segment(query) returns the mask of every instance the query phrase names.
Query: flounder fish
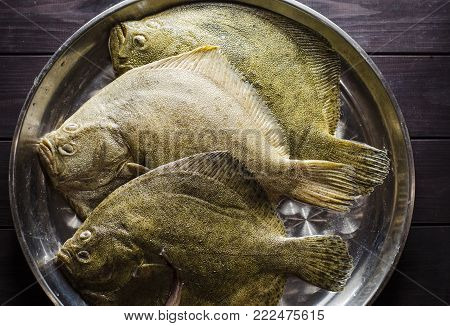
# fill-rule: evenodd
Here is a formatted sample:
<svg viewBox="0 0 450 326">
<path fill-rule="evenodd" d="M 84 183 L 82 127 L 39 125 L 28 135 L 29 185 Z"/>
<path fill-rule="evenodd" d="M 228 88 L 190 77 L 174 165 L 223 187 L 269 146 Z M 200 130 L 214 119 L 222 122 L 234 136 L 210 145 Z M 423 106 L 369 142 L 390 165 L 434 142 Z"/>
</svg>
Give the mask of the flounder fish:
<svg viewBox="0 0 450 326">
<path fill-rule="evenodd" d="M 110 225 L 104 224 L 90 225 L 88 230 L 77 231 L 73 237 L 67 241 L 57 254 L 57 258 L 63 265 L 63 270 L 74 287 L 79 290 L 80 295 L 91 305 L 171 305 L 177 292 L 177 280 L 175 271 L 163 257 L 142 251 L 129 236 L 130 235 L 120 226 L 114 230 L 110 230 Z"/>
<path fill-rule="evenodd" d="M 193 154 L 214 151 L 228 151 L 251 171 L 276 201 L 283 194 L 314 205 L 345 212 L 357 194 L 357 188 L 353 183 L 355 173 L 350 166 L 333 162 L 292 160 L 282 131 L 267 107 L 250 84 L 244 81 L 215 46 L 207 46 L 192 51 L 158 61 L 129 71 L 105 87 L 89 100 L 56 130 L 45 135 L 39 143 L 38 150 L 44 167 L 56 188 L 65 194 L 80 217 L 84 218 L 113 190 L 149 168 L 153 168 Z"/>
<path fill-rule="evenodd" d="M 57 254 L 74 286 L 82 293 L 95 291 L 87 286 L 98 283 L 99 275 L 112 274 L 109 279 L 128 279 L 139 261 L 154 261 L 157 255 L 175 270 L 177 282 L 171 297 L 174 302 L 183 305 L 277 305 L 283 292 L 287 274 L 293 274 L 317 286 L 332 291 L 342 291 L 352 267 L 352 260 L 348 252 L 347 244 L 338 236 L 317 236 L 298 238 L 288 238 L 283 225 L 269 201 L 265 192 L 254 178 L 240 163 L 224 151 L 199 154 L 164 165 L 136 178 L 114 191 L 98 206 Z M 149 282 L 158 282 L 156 276 Z M 96 285 L 97 290 L 103 287 Z"/>
<path fill-rule="evenodd" d="M 386 152 L 358 142 L 340 139 L 334 136 L 340 116 L 340 97 L 339 82 L 341 71 L 339 56 L 322 36 L 302 25 L 290 19 L 262 9 L 241 5 L 221 3 L 198 3 L 176 7 L 138 21 L 122 22 L 112 29 L 110 37 L 110 51 L 114 69 L 120 74 L 130 69 L 208 44 L 220 46 L 227 58 L 257 90 L 264 99 L 285 132 L 289 142 L 290 154 L 293 159 L 325 160 L 352 165 L 356 171 L 356 182 L 360 194 L 367 194 L 373 191 L 374 187 L 382 183 L 389 171 L 389 159 Z"/>
</svg>

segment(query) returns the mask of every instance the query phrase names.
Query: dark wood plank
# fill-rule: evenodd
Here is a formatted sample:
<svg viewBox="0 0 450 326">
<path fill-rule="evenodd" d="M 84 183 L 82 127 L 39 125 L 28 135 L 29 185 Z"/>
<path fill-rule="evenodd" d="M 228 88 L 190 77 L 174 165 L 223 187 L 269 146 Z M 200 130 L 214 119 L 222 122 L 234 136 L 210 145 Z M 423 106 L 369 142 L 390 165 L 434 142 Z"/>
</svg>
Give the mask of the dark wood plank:
<svg viewBox="0 0 450 326">
<path fill-rule="evenodd" d="M 394 1 L 384 0 L 379 1 L 367 0 L 348 0 L 344 1 L 336 0 L 302 0 L 301 2 L 316 10 L 331 20 L 344 30 L 353 38 L 368 52 L 415 52 L 428 53 L 432 52 L 439 53 L 449 52 L 450 46 L 448 40 L 450 36 L 450 25 L 448 19 L 450 12 L 450 4 L 445 0 L 398 0 Z"/>
<path fill-rule="evenodd" d="M 0 3 L 0 48 L 2 53 L 52 53 L 69 37 L 81 26 L 95 16 L 107 8 L 121 1 L 119 0 L 41 0 L 40 1 L 28 0 L 17 1 L 11 0 L 5 0 Z"/>
<path fill-rule="evenodd" d="M 417 183 L 416 202 L 412 229 L 403 255 L 395 273 L 375 304 L 380 305 L 428 305 L 450 303 L 450 260 L 450 226 L 418 227 L 421 223 L 450 224 L 450 211 L 446 205 L 450 199 L 450 140 L 414 140 L 413 145 L 416 165 Z M 0 111 L 0 139 L 9 139 L 12 135 L 19 110 L 35 77 L 47 60 L 47 56 L 22 56 L 14 58 L 4 54 L 42 54 L 54 52 L 64 40 L 85 22 L 118 0 L 25 0 L 19 1 L 5 0 L 7 4 L 0 2 Z M 333 0 L 303 0 L 302 2 L 317 10 L 332 20 L 345 30 L 369 52 L 396 53 L 450 53 L 450 43 L 449 4 L 436 11 L 447 0 L 410 0 L 388 1 L 348 0 L 344 2 Z M 450 137 L 450 78 L 450 59 L 446 56 L 377 56 L 373 58 L 380 67 L 399 101 L 412 137 L 421 138 Z M 34 305 L 50 304 L 49 300 L 37 284 L 23 257 L 13 229 L 0 229 L 0 303 L 4 302 L 22 290 L 30 287 L 7 304 Z M 9 207 L 7 178 L 10 141 L 0 141 L 0 228 L 11 227 L 12 223 Z"/>
<path fill-rule="evenodd" d="M 450 159 L 450 140 L 414 140 L 413 145 L 416 169 L 416 198 L 413 219 L 414 224 L 436 224 L 450 223 L 450 209 L 448 205 L 450 201 Z M 0 142 L 0 226 L 8 227 L 12 226 L 11 216 L 8 198 L 8 186 L 7 182 L 8 174 L 8 163 L 10 142 Z"/>
<path fill-rule="evenodd" d="M 450 77 L 450 56 L 374 56 L 373 59 L 382 72 L 398 101 L 401 109 L 405 117 L 411 137 L 450 137 L 450 96 Z"/>
<path fill-rule="evenodd" d="M 450 254 L 450 226 L 445 227 L 413 227 L 410 232 L 404 251 L 397 268 L 384 290 L 376 301 L 375 305 L 446 305 L 450 304 L 450 262 L 449 258 Z"/>
<path fill-rule="evenodd" d="M 375 305 L 433 305 L 444 304 L 441 300 L 450 302 L 450 276 L 448 272 L 450 265 L 448 258 L 450 254 L 450 227 L 412 227 L 403 254 L 399 262 L 397 270 L 375 303 Z M 14 230 L 0 230 L 0 245 L 2 249 L 0 253 L 0 303 L 4 302 L 35 282 L 32 274 L 27 265 L 17 242 Z M 51 304 L 40 287 L 35 284 L 7 304 L 17 305 L 40 305 Z"/>
<path fill-rule="evenodd" d="M 450 209 L 449 205 L 450 201 L 450 140 L 415 140 L 413 146 L 416 175 L 416 196 L 413 219 L 413 223 L 450 223 Z"/>
<path fill-rule="evenodd" d="M 49 58 L 48 56 L 4 56 L 0 58 L 0 70 L 2 73 L 0 76 L 0 138 L 7 138 L 12 137 L 20 110 L 32 85 L 34 80 L 47 62 Z"/>
<path fill-rule="evenodd" d="M 19 244 L 14 230 L 0 230 L 0 304 L 13 305 L 47 305 L 52 304 L 36 281 L 29 267 L 26 262 Z"/>
<path fill-rule="evenodd" d="M 450 8 L 448 4 L 442 7 L 446 0 L 400 0 L 396 1 L 348 0 L 344 2 L 337 0 L 302 0 L 302 2 L 329 18 L 346 31 L 369 52 L 450 52 L 450 45 L 448 41 L 450 34 L 450 26 L 448 22 Z M 5 0 L 6 5 L 0 2 L 0 50 L 5 53 L 48 53 L 53 52 L 76 30 L 84 23 L 105 9 L 120 0 L 43 0 L 39 1 L 27 0 L 17 1 Z"/>
<path fill-rule="evenodd" d="M 0 228 L 13 227 L 10 207 L 9 200 L 8 177 L 9 165 L 9 154 L 10 150 L 11 142 L 0 141 Z"/>
<path fill-rule="evenodd" d="M 450 56 L 376 56 L 372 57 L 383 73 L 394 93 L 404 114 L 411 137 L 423 138 L 428 137 L 450 137 L 450 88 L 450 79 L 444 77 L 450 75 Z M 2 118 L 0 122 L 0 138 L 12 137 L 18 115 L 28 92 L 31 87 L 36 76 L 48 60 L 49 56 L 2 56 L 0 60 L 0 68 L 2 72 L 0 76 L 0 107 Z"/>
</svg>

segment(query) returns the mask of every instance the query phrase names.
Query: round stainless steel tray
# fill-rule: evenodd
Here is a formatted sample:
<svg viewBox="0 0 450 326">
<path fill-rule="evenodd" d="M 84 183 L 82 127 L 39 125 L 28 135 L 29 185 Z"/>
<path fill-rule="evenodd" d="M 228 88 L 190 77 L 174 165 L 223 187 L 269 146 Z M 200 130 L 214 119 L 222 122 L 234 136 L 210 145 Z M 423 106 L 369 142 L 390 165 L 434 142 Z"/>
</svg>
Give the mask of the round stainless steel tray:
<svg viewBox="0 0 450 326">
<path fill-rule="evenodd" d="M 344 68 L 341 80 L 341 91 L 343 102 L 343 115 L 338 130 L 338 137 L 360 140 L 375 146 L 388 149 L 392 163 L 391 172 L 384 184 L 368 197 L 360 199 L 349 214 L 333 214 L 309 206 L 287 201 L 279 206 L 279 215 L 284 221 L 290 235 L 303 235 L 336 233 L 348 240 L 356 266 L 345 290 L 340 293 L 331 293 L 309 285 L 295 278 L 289 279 L 281 304 L 294 305 L 365 305 L 373 301 L 388 279 L 399 258 L 409 230 L 414 200 L 414 171 L 411 146 L 403 117 L 393 96 L 375 65 L 364 51 L 342 30 L 324 17 L 307 7 L 292 0 L 242 0 L 237 2 L 253 5 L 273 11 L 297 21 L 315 30 L 327 38 L 340 55 Z M 42 172 L 33 147 L 39 137 L 59 125 L 90 97 L 114 78 L 108 53 L 107 42 L 111 27 L 121 21 L 140 18 L 176 5 L 193 1 L 162 0 L 142 1 L 131 0 L 123 2 L 103 12 L 85 25 L 63 44 L 36 79 L 22 110 L 13 140 L 10 164 L 10 195 L 12 212 L 18 237 L 27 260 L 41 286 L 55 304 L 70 305 L 84 305 L 85 303 L 55 267 L 52 260 L 60 244 L 71 235 L 79 225 L 79 221 L 67 204 L 48 184 Z"/>
</svg>

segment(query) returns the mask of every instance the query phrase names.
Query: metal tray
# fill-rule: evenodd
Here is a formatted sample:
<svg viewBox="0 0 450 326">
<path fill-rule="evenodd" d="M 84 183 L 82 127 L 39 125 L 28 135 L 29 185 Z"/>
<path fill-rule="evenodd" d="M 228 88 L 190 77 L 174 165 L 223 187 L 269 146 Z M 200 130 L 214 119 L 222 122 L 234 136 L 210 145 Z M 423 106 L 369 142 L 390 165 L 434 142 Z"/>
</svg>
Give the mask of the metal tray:
<svg viewBox="0 0 450 326">
<path fill-rule="evenodd" d="M 386 283 L 402 251 L 410 226 L 414 195 L 414 171 L 411 146 L 403 117 L 393 96 L 375 65 L 364 51 L 342 30 L 324 17 L 307 7 L 292 0 L 244 0 L 235 2 L 250 4 L 273 11 L 297 21 L 315 30 L 327 38 L 341 56 L 344 70 L 341 80 L 341 91 L 343 102 L 343 115 L 337 133 L 343 138 L 360 140 L 380 148 L 387 147 L 392 161 L 391 173 L 385 183 L 368 197 L 361 198 L 349 214 L 331 214 L 316 208 L 287 201 L 280 206 L 279 211 L 291 235 L 302 235 L 336 233 L 348 239 L 351 252 L 355 259 L 356 266 L 345 290 L 340 293 L 332 293 L 315 287 L 293 277 L 289 279 L 281 304 L 290 305 L 363 305 L 371 303 Z M 107 46 L 110 28 L 118 22 L 130 19 L 138 19 L 172 6 L 193 1 L 162 0 L 142 1 L 130 0 L 124 1 L 100 14 L 71 36 L 54 55 L 37 78 L 22 109 L 13 140 L 10 164 L 10 198 L 13 217 L 18 237 L 27 260 L 41 286 L 55 304 L 66 305 L 84 305 L 85 303 L 69 284 L 52 262 L 55 253 L 62 242 L 69 237 L 79 225 L 79 221 L 67 204 L 49 185 L 42 172 L 33 147 L 39 137 L 58 126 L 98 90 L 114 78 Z"/>
</svg>

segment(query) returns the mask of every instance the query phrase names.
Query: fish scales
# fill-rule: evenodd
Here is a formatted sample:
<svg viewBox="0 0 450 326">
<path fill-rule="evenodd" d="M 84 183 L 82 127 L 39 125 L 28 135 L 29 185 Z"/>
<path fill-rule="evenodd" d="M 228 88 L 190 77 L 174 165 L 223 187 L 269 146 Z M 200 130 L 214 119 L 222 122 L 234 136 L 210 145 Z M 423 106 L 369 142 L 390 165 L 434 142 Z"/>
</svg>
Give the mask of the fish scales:
<svg viewBox="0 0 450 326">
<path fill-rule="evenodd" d="M 322 36 L 297 22 L 263 9 L 242 5 L 223 3 L 210 3 L 206 2 L 179 6 L 140 20 L 124 22 L 112 29 L 110 39 L 110 52 L 114 68 L 120 74 L 130 69 L 207 44 L 218 45 L 230 61 L 256 89 L 266 102 L 282 127 L 286 132 L 291 159 L 327 160 L 352 165 L 356 171 L 355 182 L 358 186 L 360 194 L 367 194 L 373 191 L 374 187 L 382 183 L 389 172 L 389 159 L 385 150 L 380 150 L 362 143 L 339 139 L 334 136 L 340 116 L 340 95 L 339 82 L 341 71 L 339 56 Z"/>
<path fill-rule="evenodd" d="M 178 301 L 183 305 L 273 305 L 278 303 L 282 294 L 287 274 L 294 274 L 314 284 L 333 291 L 341 291 L 348 277 L 352 265 L 346 244 L 341 238 L 334 236 L 324 236 L 300 238 L 286 238 L 283 226 L 263 189 L 246 169 L 236 169 L 236 163 L 228 152 L 200 154 L 155 169 L 123 185 L 106 198 L 90 215 L 71 239 L 66 242 L 58 255 L 64 266 L 68 277 L 79 291 L 97 292 L 102 289 L 101 285 L 95 285 L 92 291 L 84 280 L 96 280 L 108 270 L 114 271 L 109 282 L 118 283 L 116 275 L 123 269 L 132 270 L 141 261 L 146 265 L 146 255 L 163 257 L 176 272 L 178 284 L 182 283 Z M 113 254 L 115 263 L 98 261 L 107 251 Z M 149 282 L 157 282 L 158 273 L 154 273 Z M 86 232 L 90 233 L 88 239 L 81 239 Z M 213 192 L 218 196 L 203 196 Z M 113 249 L 127 247 L 129 251 Z M 235 188 L 229 185 L 241 185 Z"/>
<path fill-rule="evenodd" d="M 250 84 L 243 81 L 217 47 L 206 46 L 176 56 L 167 58 L 129 71 L 102 89 L 64 122 L 61 127 L 43 137 L 38 147 L 42 163 L 56 188 L 65 194 L 80 217 L 84 218 L 113 190 L 144 171 L 193 154 L 214 151 L 228 151 L 254 173 L 256 178 L 267 190 L 275 201 L 284 195 L 330 209 L 347 211 L 357 193 L 357 187 L 352 185 L 354 171 L 347 165 L 325 161 L 290 160 L 282 128 L 278 124 L 267 107 Z"/>
</svg>

